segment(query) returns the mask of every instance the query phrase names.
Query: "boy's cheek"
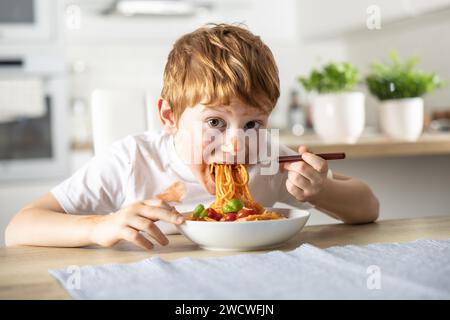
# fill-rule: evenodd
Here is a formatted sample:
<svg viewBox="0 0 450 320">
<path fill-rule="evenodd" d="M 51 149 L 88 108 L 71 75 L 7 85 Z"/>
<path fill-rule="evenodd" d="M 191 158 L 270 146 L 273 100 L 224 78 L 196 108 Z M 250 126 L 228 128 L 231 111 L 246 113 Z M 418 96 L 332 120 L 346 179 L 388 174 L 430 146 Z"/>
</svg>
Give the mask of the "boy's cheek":
<svg viewBox="0 0 450 320">
<path fill-rule="evenodd" d="M 224 162 L 224 154 L 221 150 L 221 144 L 217 142 L 212 142 L 208 140 L 203 140 L 200 146 L 194 147 L 197 151 L 202 153 L 204 162 L 209 164 L 212 163 L 219 163 Z"/>
<path fill-rule="evenodd" d="M 210 141 L 203 140 L 201 146 L 202 150 L 206 150 L 208 147 L 210 143 Z"/>
</svg>

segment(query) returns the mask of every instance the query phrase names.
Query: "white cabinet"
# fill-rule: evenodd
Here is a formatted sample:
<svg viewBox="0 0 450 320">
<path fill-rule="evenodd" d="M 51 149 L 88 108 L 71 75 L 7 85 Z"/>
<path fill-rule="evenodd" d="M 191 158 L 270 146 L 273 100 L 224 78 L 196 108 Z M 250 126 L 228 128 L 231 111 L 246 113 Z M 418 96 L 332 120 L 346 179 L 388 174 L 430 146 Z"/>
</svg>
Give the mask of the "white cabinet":
<svg viewBox="0 0 450 320">
<path fill-rule="evenodd" d="M 157 16 L 136 16 L 128 17 L 116 13 L 107 15 L 101 14 L 104 9 L 111 5 L 111 1 L 97 0 L 76 0 L 66 2 L 66 6 L 73 9 L 66 10 L 66 19 L 69 26 L 66 31 L 68 42 L 76 44 L 129 43 L 172 43 L 182 35 L 208 23 L 242 23 L 246 25 L 255 33 L 260 35 L 265 39 L 280 41 L 292 41 L 298 38 L 298 28 L 296 24 L 298 20 L 297 0 L 283 0 L 279 1 L 267 0 L 205 0 L 204 2 L 210 4 L 211 8 L 193 16 L 175 16 L 171 17 Z M 79 21 L 70 27 L 70 20 Z M 75 14 L 80 17 L 70 17 Z M 80 9 L 73 10 L 74 6 Z"/>
<path fill-rule="evenodd" d="M 347 32 L 362 30 L 367 28 L 366 23 L 368 16 L 367 9 L 375 4 L 379 7 L 381 20 L 381 25 L 414 16 L 438 10 L 443 8 L 450 7 L 450 0 L 433 0 L 429 1 L 421 0 L 407 0 L 399 1 L 379 0 L 375 2 L 371 0 L 342 0 L 338 1 L 322 0 L 300 0 L 298 5 L 300 24 L 299 22 L 300 32 L 303 39 L 317 39 L 334 37 Z"/>
</svg>

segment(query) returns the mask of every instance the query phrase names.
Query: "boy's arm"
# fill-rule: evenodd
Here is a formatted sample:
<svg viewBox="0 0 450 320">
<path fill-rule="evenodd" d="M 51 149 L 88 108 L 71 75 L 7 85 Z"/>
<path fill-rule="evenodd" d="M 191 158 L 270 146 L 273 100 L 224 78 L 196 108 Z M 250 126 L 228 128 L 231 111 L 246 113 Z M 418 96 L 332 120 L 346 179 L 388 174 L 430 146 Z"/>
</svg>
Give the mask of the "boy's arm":
<svg viewBox="0 0 450 320">
<path fill-rule="evenodd" d="M 48 194 L 23 209 L 12 219 L 5 232 L 5 242 L 7 246 L 18 245 L 25 245 L 71 247 L 78 247 L 96 244 L 103 246 L 111 246 L 121 240 L 126 240 L 145 249 L 152 249 L 153 245 L 149 238 L 144 236 L 143 233 L 155 240 L 162 245 L 168 244 L 168 240 L 155 224 L 156 221 L 160 220 L 176 224 L 184 223 L 184 217 L 171 206 L 160 200 L 147 200 L 139 201 L 129 206 L 107 215 L 75 215 L 66 213 L 52 194 Z"/>
<path fill-rule="evenodd" d="M 305 146 L 299 146 L 298 153 L 302 155 L 303 161 L 288 163 L 283 164 L 283 168 L 288 170 L 286 185 L 287 191 L 296 199 L 301 202 L 308 202 L 325 213 L 348 224 L 353 224 L 373 222 L 378 218 L 379 212 L 379 204 L 378 200 L 369 187 L 364 183 L 356 179 L 339 174 L 334 173 L 332 178 L 327 177 L 328 169 L 327 161 L 308 151 Z"/>
<path fill-rule="evenodd" d="M 329 215 L 346 223 L 353 224 L 372 222 L 378 218 L 379 214 L 379 201 L 368 186 L 363 182 L 353 178 L 342 175 L 334 172 L 333 179 L 326 178 L 324 182 L 323 187 L 320 192 L 311 198 L 309 202 L 314 205 L 321 211 Z"/>
<path fill-rule="evenodd" d="M 7 246 L 16 245 L 58 246 L 73 247 L 84 246 L 92 244 L 91 237 L 91 233 L 95 220 L 97 216 L 85 216 L 66 214 L 53 195 L 49 193 L 27 206 L 17 213 L 11 221 L 8 226 L 5 233 L 5 242 Z"/>
</svg>

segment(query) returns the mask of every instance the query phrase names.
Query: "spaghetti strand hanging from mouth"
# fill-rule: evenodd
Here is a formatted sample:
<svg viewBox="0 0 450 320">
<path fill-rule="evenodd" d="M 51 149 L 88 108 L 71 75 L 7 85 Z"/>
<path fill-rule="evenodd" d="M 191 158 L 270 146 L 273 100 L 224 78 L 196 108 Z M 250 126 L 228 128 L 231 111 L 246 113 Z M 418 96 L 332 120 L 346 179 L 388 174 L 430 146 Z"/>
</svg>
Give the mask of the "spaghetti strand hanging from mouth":
<svg viewBox="0 0 450 320">
<path fill-rule="evenodd" d="M 248 184 L 249 182 L 249 176 L 246 167 L 242 164 L 233 165 L 227 164 L 210 164 L 210 172 L 214 174 L 216 187 L 216 200 L 210 207 L 223 215 L 223 206 L 229 201 L 234 198 L 240 199 L 244 202 L 244 206 L 256 210 L 258 214 L 264 213 L 265 209 L 261 205 L 254 201 L 249 190 Z"/>
</svg>

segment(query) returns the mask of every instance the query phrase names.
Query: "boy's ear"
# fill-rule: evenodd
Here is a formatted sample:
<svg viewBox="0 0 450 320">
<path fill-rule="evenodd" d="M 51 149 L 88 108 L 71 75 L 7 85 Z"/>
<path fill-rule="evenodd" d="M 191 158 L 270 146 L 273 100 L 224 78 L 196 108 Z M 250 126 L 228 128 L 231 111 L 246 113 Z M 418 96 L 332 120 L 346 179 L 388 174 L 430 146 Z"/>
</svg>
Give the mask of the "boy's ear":
<svg viewBox="0 0 450 320">
<path fill-rule="evenodd" d="M 176 123 L 174 115 L 168 102 L 168 101 L 160 97 L 158 100 L 158 112 L 163 128 L 169 133 L 174 133 L 176 130 Z"/>
</svg>

